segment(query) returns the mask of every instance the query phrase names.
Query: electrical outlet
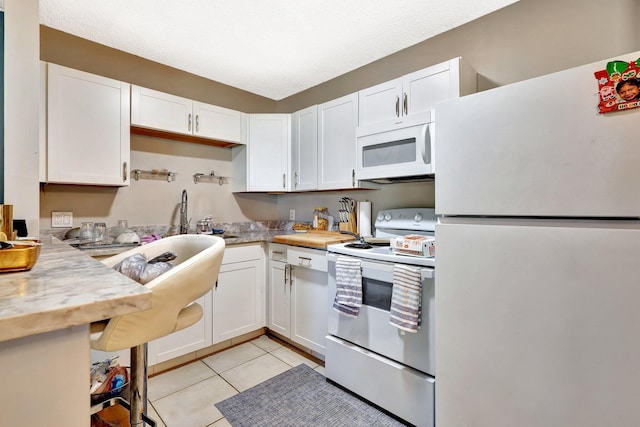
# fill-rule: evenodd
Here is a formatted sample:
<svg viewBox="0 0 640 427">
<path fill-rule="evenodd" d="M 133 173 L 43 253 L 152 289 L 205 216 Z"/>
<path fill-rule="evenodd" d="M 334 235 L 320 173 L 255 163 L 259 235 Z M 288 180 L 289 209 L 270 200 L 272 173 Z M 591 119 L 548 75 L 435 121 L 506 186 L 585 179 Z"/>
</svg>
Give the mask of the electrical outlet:
<svg viewBox="0 0 640 427">
<path fill-rule="evenodd" d="M 295 209 L 290 209 L 290 220 L 295 220 Z"/>
<path fill-rule="evenodd" d="M 51 214 L 52 228 L 68 228 L 73 227 L 73 212 L 52 212 Z"/>
</svg>

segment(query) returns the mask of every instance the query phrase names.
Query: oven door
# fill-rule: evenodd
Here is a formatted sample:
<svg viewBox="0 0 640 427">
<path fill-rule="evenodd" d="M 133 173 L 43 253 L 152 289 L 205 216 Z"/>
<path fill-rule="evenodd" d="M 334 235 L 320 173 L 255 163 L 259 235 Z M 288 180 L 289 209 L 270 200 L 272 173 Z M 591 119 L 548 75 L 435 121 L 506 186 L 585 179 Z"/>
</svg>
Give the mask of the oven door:
<svg viewBox="0 0 640 427">
<path fill-rule="evenodd" d="M 421 326 L 417 333 L 403 332 L 389 323 L 393 275 L 393 263 L 389 262 L 360 259 L 362 268 L 363 304 L 356 319 L 341 314 L 332 307 L 336 292 L 336 271 L 335 266 L 338 255 L 329 253 L 327 256 L 329 273 L 328 282 L 329 301 L 328 332 L 332 335 L 398 362 L 428 374 L 435 375 L 435 319 L 434 302 L 435 298 L 434 277 L 434 268 L 420 267 L 422 282 L 422 315 Z"/>
</svg>

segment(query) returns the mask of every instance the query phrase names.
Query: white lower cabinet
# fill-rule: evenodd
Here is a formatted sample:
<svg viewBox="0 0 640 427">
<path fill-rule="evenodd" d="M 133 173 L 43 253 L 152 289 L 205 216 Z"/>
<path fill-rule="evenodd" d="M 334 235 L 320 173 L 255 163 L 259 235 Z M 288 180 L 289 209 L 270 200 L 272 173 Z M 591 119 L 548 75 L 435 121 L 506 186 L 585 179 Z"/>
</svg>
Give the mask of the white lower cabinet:
<svg viewBox="0 0 640 427">
<path fill-rule="evenodd" d="M 270 244 L 269 249 L 269 315 L 268 328 L 290 339 L 294 342 L 323 355 L 325 351 L 325 337 L 327 333 L 327 300 L 328 296 L 326 251 L 275 244 Z"/>
<path fill-rule="evenodd" d="M 325 338 L 327 334 L 327 302 L 328 297 L 327 290 L 327 272 L 314 270 L 302 267 L 290 267 L 293 283 L 293 291 L 291 295 L 291 314 L 292 322 L 291 339 L 296 342 L 322 354 L 325 352 Z"/>
<path fill-rule="evenodd" d="M 260 244 L 246 246 L 228 247 L 225 252 L 217 283 L 213 290 L 213 340 L 214 344 L 258 329 L 265 326 L 265 296 L 264 253 Z"/>
<path fill-rule="evenodd" d="M 254 244 L 227 246 L 226 248 L 217 281 L 212 290 L 196 301 L 203 307 L 204 315 L 198 322 L 187 328 L 150 342 L 148 349 L 148 362 L 149 366 L 172 359 L 261 328 L 265 326 L 265 283 L 264 252 L 260 243 Z"/>
<path fill-rule="evenodd" d="M 212 291 L 210 291 L 196 301 L 203 309 L 203 317 L 193 325 L 189 327 L 166 336 L 149 342 L 148 347 L 148 366 L 154 365 L 212 345 Z"/>
<path fill-rule="evenodd" d="M 269 261 L 268 276 L 269 284 L 269 305 L 268 328 L 286 337 L 290 337 L 291 323 L 290 296 L 291 288 L 289 284 L 289 267 L 286 262 L 286 255 L 287 249 L 286 245 L 272 244 L 269 247 Z"/>
</svg>

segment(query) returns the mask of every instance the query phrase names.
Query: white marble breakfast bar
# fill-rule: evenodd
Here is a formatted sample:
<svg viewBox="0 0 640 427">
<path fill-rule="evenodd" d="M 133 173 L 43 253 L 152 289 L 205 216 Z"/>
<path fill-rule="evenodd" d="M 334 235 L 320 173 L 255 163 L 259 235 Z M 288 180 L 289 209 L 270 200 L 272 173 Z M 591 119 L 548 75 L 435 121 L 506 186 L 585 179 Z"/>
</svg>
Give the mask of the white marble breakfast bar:
<svg viewBox="0 0 640 427">
<path fill-rule="evenodd" d="M 90 363 L 89 324 L 95 321 L 151 308 L 151 292 L 138 283 L 111 269 L 84 253 L 54 238 L 45 238 L 37 264 L 28 272 L 0 273 L 0 367 L 1 371 L 0 404 L 1 424 L 9 426 L 90 426 L 89 371 Z"/>
</svg>

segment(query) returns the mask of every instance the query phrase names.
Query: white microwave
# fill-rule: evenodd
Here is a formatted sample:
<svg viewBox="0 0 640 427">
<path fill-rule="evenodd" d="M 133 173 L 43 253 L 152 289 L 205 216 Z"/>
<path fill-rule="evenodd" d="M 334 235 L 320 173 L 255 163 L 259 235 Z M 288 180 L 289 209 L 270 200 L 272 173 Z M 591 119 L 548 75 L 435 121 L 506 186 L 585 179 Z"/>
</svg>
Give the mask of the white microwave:
<svg viewBox="0 0 640 427">
<path fill-rule="evenodd" d="M 434 153 L 434 138 L 435 122 L 430 122 L 357 136 L 357 162 L 355 176 L 356 180 L 365 180 L 385 182 L 399 181 L 408 178 L 429 176 L 435 174 Z"/>
</svg>

